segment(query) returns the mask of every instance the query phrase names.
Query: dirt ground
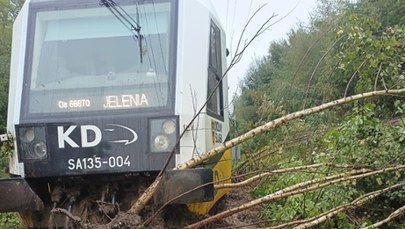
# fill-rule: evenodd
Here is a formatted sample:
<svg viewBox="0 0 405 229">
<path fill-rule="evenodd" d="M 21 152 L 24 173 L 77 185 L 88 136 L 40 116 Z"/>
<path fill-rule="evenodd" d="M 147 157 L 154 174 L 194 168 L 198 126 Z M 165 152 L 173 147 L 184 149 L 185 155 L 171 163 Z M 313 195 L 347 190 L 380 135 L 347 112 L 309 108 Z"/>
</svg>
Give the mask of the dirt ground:
<svg viewBox="0 0 405 229">
<path fill-rule="evenodd" d="M 249 194 L 249 186 L 248 188 L 234 189 L 218 202 L 208 215 L 204 216 L 198 216 L 189 212 L 184 208 L 179 208 L 174 206 L 166 208 L 159 218 L 158 216 L 147 228 L 174 228 L 180 228 L 196 222 L 207 217 L 231 208 L 236 207 L 253 199 Z M 203 228 L 216 229 L 235 228 L 252 229 L 266 227 L 261 218 L 260 220 L 259 213 L 263 209 L 259 206 L 254 208 L 238 213 L 221 220 L 208 225 Z"/>
<path fill-rule="evenodd" d="M 132 229 L 136 228 L 155 229 L 173 229 L 182 228 L 186 226 L 197 222 L 212 215 L 214 215 L 227 209 L 233 208 L 253 200 L 249 193 L 251 187 L 247 187 L 233 190 L 221 199 L 207 215 L 200 216 L 190 212 L 186 209 L 186 206 L 178 205 L 167 206 L 161 213 L 154 217 L 152 222 L 145 226 L 140 226 L 159 209 L 157 207 L 147 206 L 140 216 L 121 212 L 110 222 L 106 224 L 97 224 L 101 221 L 93 221 L 93 223 L 87 223 L 80 222 L 77 228 L 92 229 Z M 253 208 L 233 215 L 203 227 L 205 229 L 213 229 L 238 228 L 249 229 L 262 228 L 266 226 L 263 220 L 259 218 L 260 213 L 263 209 L 259 206 Z"/>
<path fill-rule="evenodd" d="M 238 228 L 249 229 L 262 228 L 266 226 L 264 220 L 259 217 L 260 213 L 263 209 L 259 206 L 237 213 L 219 221 L 212 224 L 212 228 L 222 228 L 220 229 L 229 228 Z M 218 207 L 213 211 L 221 212 L 227 209 L 233 208 L 239 206 L 254 199 L 250 195 L 250 187 L 245 188 L 241 188 L 233 190 L 220 201 Z"/>
</svg>

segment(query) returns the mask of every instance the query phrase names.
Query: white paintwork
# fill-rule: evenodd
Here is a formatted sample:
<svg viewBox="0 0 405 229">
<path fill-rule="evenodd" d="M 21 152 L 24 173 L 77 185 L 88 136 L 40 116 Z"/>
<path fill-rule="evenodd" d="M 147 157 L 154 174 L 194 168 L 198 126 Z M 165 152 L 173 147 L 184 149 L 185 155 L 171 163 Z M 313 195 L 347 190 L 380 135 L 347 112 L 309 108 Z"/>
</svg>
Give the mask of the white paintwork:
<svg viewBox="0 0 405 229">
<path fill-rule="evenodd" d="M 204 0 L 180 0 L 179 5 L 179 13 L 177 66 L 176 101 L 176 114 L 180 116 L 180 133 L 188 125 L 196 112 L 205 104 L 207 97 L 208 73 L 209 49 L 209 41 L 211 20 L 213 20 L 222 31 L 221 38 L 223 54 L 226 52 L 225 39 L 225 35 L 210 1 Z M 214 119 L 206 114 L 205 107 L 202 112 L 186 132 L 182 139 L 180 149 L 180 155 L 176 155 L 176 164 L 187 161 L 197 154 L 200 154 L 214 147 L 212 143 L 211 120 Z M 223 138 L 225 138 L 229 131 L 228 112 L 226 109 L 223 127 Z M 227 105 L 227 89 L 228 89 L 226 76 L 223 85 L 224 104 Z M 223 72 L 226 70 L 226 57 L 223 55 L 222 62 Z"/>
<path fill-rule="evenodd" d="M 19 124 L 21 103 L 22 87 L 24 72 L 25 50 L 26 44 L 28 16 L 28 5 L 30 1 L 29 0 L 25 2 L 25 3 L 15 21 L 13 26 L 12 43 L 12 48 L 10 69 L 9 92 L 8 110 L 7 121 L 7 131 L 13 135 L 15 135 L 15 125 Z M 16 175 L 24 176 L 23 164 L 18 162 L 18 156 L 17 149 L 15 149 L 11 157 L 9 165 L 10 169 L 10 173 Z M 13 145 L 17 145 L 15 141 Z"/>
<path fill-rule="evenodd" d="M 179 0 L 178 21 L 176 81 L 176 93 L 175 114 L 180 116 L 180 133 L 188 125 L 198 110 L 205 104 L 207 97 L 208 73 L 209 49 L 209 41 L 211 20 L 213 20 L 220 29 L 221 33 L 222 53 L 222 67 L 224 73 L 227 67 L 225 54 L 226 50 L 225 41 L 226 38 L 221 25 L 217 19 L 216 13 L 210 1 L 208 0 Z M 27 0 L 22 9 L 14 24 L 13 31 L 12 58 L 11 65 L 10 84 L 9 105 L 7 125 L 8 131 L 14 134 L 15 132 L 14 125 L 19 124 L 21 104 L 22 85 L 24 69 L 25 48 L 27 33 L 28 5 L 32 0 Z M 204 107 L 203 111 L 194 122 L 191 128 L 187 129 L 180 146 L 180 154 L 176 156 L 176 164 L 183 162 L 190 159 L 197 154 L 201 154 L 219 144 L 212 145 L 211 117 L 206 114 L 206 110 Z M 23 165 L 18 163 L 16 150 L 10 162 L 10 173 L 17 175 L 24 176 L 23 172 Z M 223 134 L 223 141 L 229 132 L 228 109 L 224 110 Z M 223 80 L 224 107 L 228 104 L 228 92 L 227 76 Z"/>
</svg>

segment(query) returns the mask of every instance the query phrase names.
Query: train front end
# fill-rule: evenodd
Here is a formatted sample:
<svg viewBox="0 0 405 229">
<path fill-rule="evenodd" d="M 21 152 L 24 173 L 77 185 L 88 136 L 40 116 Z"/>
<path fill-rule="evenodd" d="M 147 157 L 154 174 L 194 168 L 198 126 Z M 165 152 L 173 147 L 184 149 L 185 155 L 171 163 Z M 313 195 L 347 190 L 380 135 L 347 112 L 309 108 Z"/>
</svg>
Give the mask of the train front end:
<svg viewBox="0 0 405 229">
<path fill-rule="evenodd" d="M 153 179 L 163 167 L 170 154 L 175 154 L 168 163 L 169 169 L 198 153 L 222 143 L 228 132 L 227 114 L 224 109 L 226 91 L 220 82 L 219 87 L 213 87 L 211 77 L 218 83 L 225 64 L 223 42 L 212 31 L 213 15 L 201 1 L 153 0 L 147 1 L 124 0 L 118 1 L 74 0 L 70 1 L 50 0 L 32 0 L 25 3 L 14 25 L 9 100 L 8 129 L 15 138 L 15 150 L 10 161 L 10 173 L 17 178 L 8 180 L 6 189 L 20 182 L 24 183 L 25 194 L 34 196 L 26 204 L 23 199 L 1 211 L 19 211 L 29 227 L 49 226 L 50 210 L 56 207 L 62 207 L 77 215 L 83 212 L 83 207 L 90 197 L 98 203 L 119 204 L 120 210 L 125 210 Z M 195 53 L 183 45 L 197 41 L 183 33 L 191 24 L 186 18 L 190 11 L 181 7 L 193 4 L 188 10 L 201 12 L 205 8 L 205 17 L 196 20 L 205 20 L 207 29 L 201 41 L 205 46 Z M 198 184 L 213 181 L 219 170 L 222 178 L 231 167 L 226 165 L 226 172 L 211 167 L 196 169 Z M 196 102 L 198 97 L 210 99 L 214 112 L 207 109 L 188 130 L 183 129 L 195 114 L 195 107 L 203 105 L 203 101 Z M 213 200 L 213 191 L 211 186 L 200 195 L 200 201 Z M 96 218 L 87 220 L 101 222 L 109 218 L 111 214 L 101 214 Z M 190 67 L 200 58 L 203 62 L 200 69 Z M 194 103 L 188 104 L 189 92 L 195 93 Z M 173 187 L 184 174 L 168 181 Z M 210 67 L 213 58 L 224 64 Z M 184 138 L 178 141 L 181 132 L 186 131 Z M 217 50 L 216 56 L 210 57 L 213 49 Z"/>
</svg>

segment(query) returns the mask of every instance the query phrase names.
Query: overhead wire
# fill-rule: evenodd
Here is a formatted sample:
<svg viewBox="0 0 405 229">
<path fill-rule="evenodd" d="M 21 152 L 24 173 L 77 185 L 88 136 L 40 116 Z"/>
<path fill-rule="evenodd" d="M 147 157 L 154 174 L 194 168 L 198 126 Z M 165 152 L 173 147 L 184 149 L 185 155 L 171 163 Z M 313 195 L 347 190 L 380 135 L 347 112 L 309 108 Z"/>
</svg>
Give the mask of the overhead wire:
<svg viewBox="0 0 405 229">
<path fill-rule="evenodd" d="M 157 74 L 158 69 L 157 62 L 155 56 L 155 52 L 154 47 L 150 33 L 145 39 L 146 46 L 149 48 L 150 48 L 150 55 L 148 52 L 147 56 L 149 61 L 149 67 L 155 71 L 155 74 Z M 154 82 L 153 84 L 159 101 L 163 101 L 164 99 L 165 98 L 160 97 L 167 93 L 163 93 L 162 88 L 160 82 L 158 82 L 156 81 L 156 77 L 153 78 Z M 144 18 L 147 28 L 151 28 L 150 21 L 149 23 L 148 17 L 146 14 L 147 11 L 146 10 L 145 5 L 142 5 L 144 13 Z M 153 0 L 152 3 L 154 4 Z"/>
<path fill-rule="evenodd" d="M 161 55 L 163 63 L 163 65 L 166 75 L 168 72 L 168 70 L 166 64 L 167 59 L 166 59 L 164 55 L 164 51 L 162 45 L 162 41 L 161 34 L 158 32 L 157 35 L 158 35 L 160 51 L 161 51 Z M 157 31 L 158 31 L 160 31 L 158 26 L 157 19 L 156 10 L 154 0 L 152 0 L 153 11 L 154 13 L 155 23 Z"/>
<path fill-rule="evenodd" d="M 126 10 L 119 5 L 113 0 L 100 0 L 100 5 L 104 5 L 125 27 L 131 32 L 138 41 L 140 52 L 139 51 L 140 57 L 140 61 L 142 64 L 143 60 L 142 45 L 142 41 L 143 37 L 140 32 L 141 31 L 141 27 L 139 23 L 139 16 L 138 5 L 136 6 L 137 12 L 137 18 L 138 22 L 133 19 L 126 11 Z"/>
<path fill-rule="evenodd" d="M 124 20 L 130 25 L 131 25 L 131 29 L 132 29 L 137 32 L 140 32 L 141 28 L 141 27 L 138 22 L 133 19 L 126 11 L 126 10 L 119 5 L 113 0 L 101 0 L 101 3 L 114 11 Z M 133 25 L 134 23 L 135 25 L 135 26 Z"/>
<path fill-rule="evenodd" d="M 157 13 L 154 0 L 152 0 L 153 14 L 155 22 L 156 31 L 157 33 L 159 46 L 160 52 L 160 56 L 162 60 L 163 73 L 167 75 L 167 78 L 168 76 L 168 68 L 166 64 L 167 58 L 167 54 L 166 56 L 162 46 L 163 40 L 161 36 L 160 30 L 161 28 L 159 27 Z M 171 88 L 169 88 L 168 91 L 169 94 L 171 94 Z M 168 39 L 170 39 L 170 34 L 167 34 Z M 169 46 L 165 48 L 167 49 L 165 50 L 170 49 L 170 46 Z M 153 59 L 155 59 L 155 55 L 153 53 Z M 160 86 L 160 83 L 159 86 L 160 90 L 162 90 Z M 168 78 L 166 79 L 170 80 Z M 162 95 L 164 94 L 162 93 L 161 93 Z M 156 60 L 155 63 L 156 65 Z M 167 42 L 166 40 L 165 42 Z"/>
</svg>

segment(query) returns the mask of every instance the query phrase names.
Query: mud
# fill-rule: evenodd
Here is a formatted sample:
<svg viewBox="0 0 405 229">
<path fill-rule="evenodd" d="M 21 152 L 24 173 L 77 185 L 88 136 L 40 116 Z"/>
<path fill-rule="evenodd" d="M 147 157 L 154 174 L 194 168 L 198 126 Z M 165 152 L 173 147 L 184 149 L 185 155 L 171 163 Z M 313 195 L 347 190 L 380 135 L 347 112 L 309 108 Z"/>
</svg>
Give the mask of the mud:
<svg viewBox="0 0 405 229">
<path fill-rule="evenodd" d="M 107 222 L 105 218 L 99 218 L 89 212 L 84 215 L 87 215 L 87 220 L 76 224 L 74 228 L 95 229 L 132 229 L 136 228 L 167 229 L 173 229 L 182 228 L 210 216 L 231 208 L 233 208 L 250 201 L 254 198 L 249 195 L 250 187 L 238 189 L 233 190 L 217 203 L 217 205 L 211 210 L 209 214 L 201 216 L 190 212 L 187 209 L 185 205 L 176 205 L 168 206 L 147 225 L 143 225 L 146 220 L 153 215 L 159 208 L 159 206 L 147 206 L 144 210 L 141 215 L 138 215 L 120 211 L 111 221 Z M 259 215 L 263 208 L 259 206 L 254 208 L 241 212 L 235 214 L 231 216 L 203 227 L 208 229 L 215 228 L 245 228 L 250 229 L 266 227 Z M 89 208 L 88 206 L 82 208 L 89 210 L 95 207 Z"/>
<path fill-rule="evenodd" d="M 266 227 L 265 220 L 260 218 L 260 213 L 263 209 L 260 205 L 255 207 L 235 214 L 221 220 L 210 225 L 210 228 L 219 228 L 223 229 L 228 228 L 237 228 L 250 229 L 261 228 Z M 251 187 L 243 187 L 245 188 L 234 189 L 224 197 L 210 213 L 213 214 L 218 213 L 231 208 L 237 207 L 254 199 L 250 195 Z"/>
<path fill-rule="evenodd" d="M 209 214 L 201 216 L 190 213 L 185 207 L 177 206 L 171 206 L 165 209 L 158 219 L 157 219 L 145 228 L 182 228 L 210 216 L 231 208 L 239 206 L 254 199 L 250 195 L 251 187 L 245 187 L 247 188 L 234 189 L 218 202 L 216 206 L 211 210 Z M 205 228 L 211 229 L 240 228 L 249 229 L 262 228 L 266 226 L 264 220 L 259 217 L 260 213 L 263 209 L 262 207 L 258 206 L 251 209 L 238 213 L 206 226 Z"/>
</svg>

